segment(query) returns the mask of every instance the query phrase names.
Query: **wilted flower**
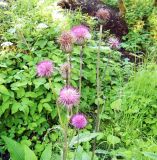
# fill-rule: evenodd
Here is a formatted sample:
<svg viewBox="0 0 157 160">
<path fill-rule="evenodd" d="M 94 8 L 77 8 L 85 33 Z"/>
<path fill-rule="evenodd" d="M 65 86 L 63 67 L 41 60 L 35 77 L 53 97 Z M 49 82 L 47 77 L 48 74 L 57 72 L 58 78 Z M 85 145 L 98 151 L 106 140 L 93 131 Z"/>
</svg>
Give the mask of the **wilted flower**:
<svg viewBox="0 0 157 160">
<path fill-rule="evenodd" d="M 118 38 L 114 37 L 110 37 L 108 41 L 109 44 L 111 48 L 115 49 L 119 49 L 120 47 L 120 42 Z"/>
<path fill-rule="evenodd" d="M 77 114 L 71 117 L 71 123 L 75 128 L 80 129 L 84 128 L 87 124 L 87 120 L 85 116 L 82 114 Z"/>
<path fill-rule="evenodd" d="M 69 109 L 75 105 L 79 103 L 80 95 L 78 91 L 74 88 L 70 86 L 66 86 L 62 89 L 61 89 L 59 97 L 59 103 L 60 103 Z"/>
<path fill-rule="evenodd" d="M 8 47 L 13 45 L 13 43 L 11 42 L 4 42 L 0 45 L 3 47 Z"/>
<path fill-rule="evenodd" d="M 87 40 L 91 38 L 91 34 L 89 32 L 88 28 L 82 25 L 78 25 L 80 26 L 76 26 L 71 29 L 71 32 L 75 39 L 75 43 L 79 45 L 83 45 L 85 42 Z"/>
<path fill-rule="evenodd" d="M 71 71 L 70 64 L 68 63 L 64 63 L 60 68 L 61 74 L 63 78 L 67 78 L 67 75 L 70 74 L 70 69 Z"/>
<path fill-rule="evenodd" d="M 39 29 L 45 29 L 49 27 L 44 23 L 39 23 L 36 28 Z"/>
<path fill-rule="evenodd" d="M 60 42 L 61 48 L 63 51 L 68 53 L 72 51 L 73 48 L 74 38 L 70 32 L 63 32 L 59 38 L 58 40 L 59 44 Z"/>
<path fill-rule="evenodd" d="M 54 70 L 54 67 L 52 62 L 48 60 L 47 60 L 40 62 L 37 66 L 37 75 L 40 77 L 50 77 L 52 74 Z"/>
<path fill-rule="evenodd" d="M 108 9 L 100 8 L 96 13 L 96 17 L 98 17 L 99 21 L 103 23 L 110 19 L 110 11 Z"/>
</svg>

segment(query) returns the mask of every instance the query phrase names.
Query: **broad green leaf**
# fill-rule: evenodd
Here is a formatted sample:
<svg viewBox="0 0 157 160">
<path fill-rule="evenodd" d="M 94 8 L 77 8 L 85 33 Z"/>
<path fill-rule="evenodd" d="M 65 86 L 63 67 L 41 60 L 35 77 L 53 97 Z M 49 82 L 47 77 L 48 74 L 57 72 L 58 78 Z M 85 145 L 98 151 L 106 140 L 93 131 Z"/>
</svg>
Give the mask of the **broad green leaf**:
<svg viewBox="0 0 157 160">
<path fill-rule="evenodd" d="M 37 158 L 35 154 L 27 145 L 23 145 L 25 154 L 25 160 L 37 160 Z M 21 146 L 22 146 L 22 145 L 21 144 Z"/>
<path fill-rule="evenodd" d="M 35 79 L 33 82 L 35 85 L 35 89 L 36 89 L 40 86 L 46 83 L 46 79 L 42 78 L 37 78 L 39 79 Z"/>
<path fill-rule="evenodd" d="M 44 103 L 43 106 L 45 109 L 46 110 L 50 112 L 52 112 L 52 108 L 51 107 L 48 103 Z"/>
<path fill-rule="evenodd" d="M 44 48 L 47 43 L 47 40 L 45 39 L 41 39 L 43 40 L 38 40 L 35 44 L 35 46 L 39 46 L 40 48 Z"/>
<path fill-rule="evenodd" d="M 11 110 L 12 114 L 16 113 L 19 109 L 21 107 L 21 103 L 15 102 L 12 106 Z"/>
<path fill-rule="evenodd" d="M 4 136 L 2 138 L 5 142 L 7 146 L 8 151 L 10 152 L 11 158 L 13 160 L 25 160 L 24 148 L 21 146 L 22 145 L 13 140 Z"/>
<path fill-rule="evenodd" d="M 5 83 L 5 80 L 4 79 L 0 77 L 0 84 Z"/>
<path fill-rule="evenodd" d="M 40 160 L 51 160 L 52 154 L 52 144 L 51 143 L 47 145 L 41 156 Z"/>
<path fill-rule="evenodd" d="M 79 143 L 86 142 L 87 142 L 96 137 L 100 135 L 100 133 L 83 133 L 79 134 Z M 74 136 L 71 141 L 69 145 L 71 147 L 76 144 L 78 143 L 78 136 Z"/>
<path fill-rule="evenodd" d="M 117 100 L 111 103 L 111 108 L 117 111 L 120 111 L 121 110 L 121 106 L 122 100 L 120 99 Z"/>
<path fill-rule="evenodd" d="M 0 116 L 8 109 L 11 103 L 11 101 L 6 101 L 4 104 L 3 102 L 0 108 Z"/>
<path fill-rule="evenodd" d="M 117 137 L 112 135 L 108 135 L 107 139 L 108 143 L 112 144 L 113 145 L 118 144 L 116 143 L 120 143 L 120 139 Z"/>
<path fill-rule="evenodd" d="M 0 93 L 7 95 L 10 95 L 8 90 L 4 85 L 0 85 Z"/>
<path fill-rule="evenodd" d="M 152 159 L 157 160 L 157 153 L 146 152 L 142 153 L 145 154 L 143 155 Z"/>
</svg>

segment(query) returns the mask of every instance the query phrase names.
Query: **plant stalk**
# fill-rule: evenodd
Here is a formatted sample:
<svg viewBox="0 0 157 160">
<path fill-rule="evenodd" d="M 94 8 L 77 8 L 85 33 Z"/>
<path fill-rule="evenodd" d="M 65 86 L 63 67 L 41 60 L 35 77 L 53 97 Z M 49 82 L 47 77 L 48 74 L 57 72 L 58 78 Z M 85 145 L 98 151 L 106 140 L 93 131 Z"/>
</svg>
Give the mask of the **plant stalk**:
<svg viewBox="0 0 157 160">
<path fill-rule="evenodd" d="M 79 85 L 79 92 L 81 95 L 82 87 L 82 75 L 83 61 L 83 46 L 80 46 L 80 72 Z"/>
<path fill-rule="evenodd" d="M 96 87 L 97 95 L 97 112 L 96 121 L 95 128 L 95 132 L 98 132 L 99 131 L 100 121 L 100 101 L 99 103 L 101 91 L 100 80 L 100 52 L 102 37 L 102 33 L 103 25 L 100 25 L 100 30 L 99 35 L 100 33 L 99 37 L 100 35 L 99 39 L 99 43 L 97 55 L 97 89 Z M 92 159 L 93 160 L 94 160 L 94 158 L 96 147 L 96 138 L 95 138 L 93 146 Z"/>
<path fill-rule="evenodd" d="M 67 57 L 67 61 L 70 66 L 70 72 L 68 73 L 67 80 L 67 85 L 69 86 L 70 85 L 71 73 L 71 54 L 69 53 Z"/>
<path fill-rule="evenodd" d="M 75 153 L 74 160 L 76 160 L 76 155 L 78 150 L 79 142 L 79 130 L 78 128 L 78 132 L 77 143 L 77 147 Z"/>
<path fill-rule="evenodd" d="M 68 120 L 67 119 L 65 126 L 62 120 L 61 115 L 60 109 L 58 103 L 56 103 L 58 116 L 59 116 L 59 122 L 64 131 L 63 132 L 64 136 L 64 140 L 63 155 L 63 160 L 67 160 L 67 155 L 68 145 L 67 140 L 68 142 L 67 137 L 68 124 Z M 51 78 L 47 79 L 49 80 L 49 83 L 51 90 L 55 97 L 56 99 L 56 94 L 52 86 Z"/>
</svg>

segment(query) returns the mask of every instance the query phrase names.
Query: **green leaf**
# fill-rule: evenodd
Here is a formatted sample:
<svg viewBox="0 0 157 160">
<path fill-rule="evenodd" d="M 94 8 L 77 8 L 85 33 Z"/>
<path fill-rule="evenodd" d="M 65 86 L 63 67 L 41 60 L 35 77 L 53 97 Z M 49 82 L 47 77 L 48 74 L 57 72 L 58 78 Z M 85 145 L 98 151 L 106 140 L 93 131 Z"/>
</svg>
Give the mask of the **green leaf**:
<svg viewBox="0 0 157 160">
<path fill-rule="evenodd" d="M 51 143 L 47 145 L 41 156 L 40 160 L 51 160 L 52 154 L 52 144 Z"/>
<path fill-rule="evenodd" d="M 100 133 L 83 133 L 79 134 L 79 143 L 86 142 L 87 142 L 96 137 L 100 135 Z M 71 147 L 78 143 L 78 136 L 74 136 L 71 141 L 69 145 Z"/>
<path fill-rule="evenodd" d="M 48 103 L 44 103 L 43 106 L 47 111 L 52 112 L 52 108 L 51 107 Z"/>
<path fill-rule="evenodd" d="M 8 90 L 4 85 L 0 85 L 0 93 L 7 95 L 10 95 Z"/>
<path fill-rule="evenodd" d="M 121 110 L 121 106 L 122 100 L 120 99 L 117 100 L 111 103 L 111 108 L 117 111 L 120 111 Z"/>
<path fill-rule="evenodd" d="M 1 105 L 0 110 L 0 116 L 8 109 L 11 103 L 11 101 L 7 101 Z"/>
<path fill-rule="evenodd" d="M 39 79 L 35 79 L 33 82 L 35 85 L 35 89 L 40 88 L 38 87 L 46 83 L 46 79 L 42 78 L 37 78 Z"/>
<path fill-rule="evenodd" d="M 144 156 L 148 157 L 152 159 L 157 160 L 157 154 L 149 152 L 144 152 L 144 154 L 143 152 Z"/>
<path fill-rule="evenodd" d="M 120 143 L 120 139 L 117 137 L 112 135 L 108 135 L 107 140 L 110 144 L 114 145 L 118 143 Z"/>
<path fill-rule="evenodd" d="M 22 145 L 13 140 L 4 136 L 2 136 L 2 138 L 5 142 L 7 146 L 8 151 L 9 150 L 11 157 L 12 160 L 25 160 L 24 151 L 23 147 L 20 146 Z"/>
<path fill-rule="evenodd" d="M 37 158 L 35 154 L 27 145 L 23 145 L 25 154 L 25 160 L 37 160 Z"/>
<path fill-rule="evenodd" d="M 16 113 L 18 111 L 21 106 L 21 104 L 17 102 L 15 102 L 12 106 L 11 110 L 12 114 Z"/>
<path fill-rule="evenodd" d="M 43 40 L 38 40 L 35 44 L 35 46 L 39 46 L 40 48 L 44 48 L 47 43 L 47 40 L 45 39 L 41 39 Z"/>
</svg>

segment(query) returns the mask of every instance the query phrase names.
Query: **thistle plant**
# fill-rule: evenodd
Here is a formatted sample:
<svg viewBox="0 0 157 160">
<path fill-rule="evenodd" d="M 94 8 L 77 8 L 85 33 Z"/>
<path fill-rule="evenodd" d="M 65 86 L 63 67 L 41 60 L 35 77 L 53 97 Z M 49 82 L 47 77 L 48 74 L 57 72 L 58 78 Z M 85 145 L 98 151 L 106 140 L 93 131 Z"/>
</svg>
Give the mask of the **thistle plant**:
<svg viewBox="0 0 157 160">
<path fill-rule="evenodd" d="M 58 41 L 60 45 L 60 47 L 62 50 L 63 51 L 66 53 L 67 53 L 67 62 L 70 66 L 71 69 L 71 53 L 73 49 L 74 38 L 72 34 L 70 32 L 66 31 L 62 33 L 59 38 Z M 67 75 L 68 75 L 67 81 L 67 85 L 70 85 L 70 81 L 71 73 L 70 71 Z"/>
<path fill-rule="evenodd" d="M 79 83 L 79 92 L 81 95 L 82 89 L 82 80 L 83 64 L 83 49 L 86 42 L 88 40 L 91 38 L 91 35 L 88 28 L 82 25 L 78 25 L 80 26 L 74 26 L 71 30 L 71 32 L 75 40 L 75 44 L 79 45 L 80 47 L 80 68 Z M 77 108 L 77 113 L 79 110 L 79 105 Z"/>
<path fill-rule="evenodd" d="M 102 39 L 102 34 L 103 26 L 101 22 L 100 24 L 99 39 L 98 49 L 97 54 L 96 72 L 97 72 L 96 75 L 96 82 L 97 80 L 96 84 L 97 82 L 96 86 L 97 98 L 97 112 L 95 126 L 95 132 L 98 132 L 99 131 L 100 123 L 100 115 L 101 111 L 100 104 L 99 100 L 100 102 L 101 92 L 100 77 L 100 51 Z M 105 16 L 102 15 L 107 13 L 102 10 L 98 10 L 97 14 L 96 14 L 98 17 L 100 22 L 106 21 L 106 16 Z M 94 160 L 94 158 L 96 147 L 96 139 L 94 140 L 93 149 L 92 156 L 92 160 Z M 101 13 L 101 17 L 100 15 Z M 105 19 L 103 18 L 105 17 Z"/>
</svg>

